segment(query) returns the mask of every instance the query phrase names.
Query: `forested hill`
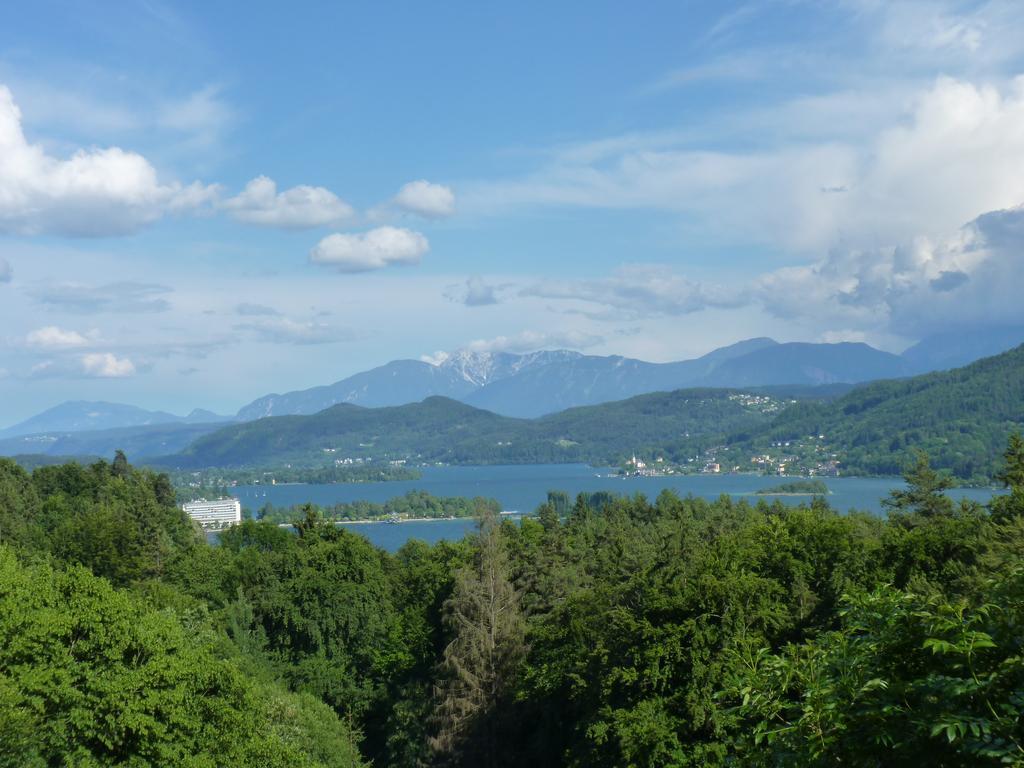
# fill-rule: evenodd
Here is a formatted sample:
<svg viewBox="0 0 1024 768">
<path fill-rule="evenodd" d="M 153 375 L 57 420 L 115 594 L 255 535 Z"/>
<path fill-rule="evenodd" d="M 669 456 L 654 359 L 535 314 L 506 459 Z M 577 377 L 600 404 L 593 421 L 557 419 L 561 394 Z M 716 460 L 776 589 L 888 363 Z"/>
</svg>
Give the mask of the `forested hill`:
<svg viewBox="0 0 1024 768">
<path fill-rule="evenodd" d="M 273 417 L 226 427 L 195 441 L 186 451 L 159 461 L 161 465 L 182 467 L 268 465 L 283 461 L 320 462 L 336 458 L 355 457 L 460 463 L 617 462 L 635 452 L 639 454 L 684 441 L 717 440 L 726 432 L 755 429 L 766 423 L 787 402 L 771 396 L 755 396 L 731 390 L 694 389 L 644 395 L 613 403 L 576 408 L 536 420 L 503 417 L 444 397 L 431 397 L 417 404 L 370 409 L 344 403 L 311 416 Z"/>
<path fill-rule="evenodd" d="M 826 436 L 815 444 L 839 459 L 842 473 L 899 475 L 916 448 L 929 452 L 934 464 L 964 479 L 991 479 L 1008 435 L 1024 426 L 1024 346 L 959 369 L 864 385 L 836 399 L 798 400 L 783 391 L 754 393 L 722 389 L 692 389 L 644 395 L 617 402 L 575 408 L 535 420 L 502 416 L 443 397 L 431 397 L 417 404 L 380 408 L 342 404 L 310 416 L 274 417 L 228 426 L 198 439 L 186 449 L 157 463 L 177 467 L 269 465 L 285 462 L 322 464 L 340 458 L 406 459 L 416 462 L 481 463 L 584 462 L 615 465 L 634 453 L 647 459 L 662 455 L 679 462 L 713 446 L 729 445 L 723 463 L 748 468 L 751 455 L 770 451 L 773 443 L 791 441 L 794 453 L 808 436 Z"/>
<path fill-rule="evenodd" d="M 928 452 L 933 465 L 949 470 L 961 478 L 991 477 L 1009 434 L 1024 427 L 1024 345 L 955 370 L 925 374 L 904 380 L 886 381 L 863 385 L 831 403 L 799 403 L 781 413 L 768 427 L 752 436 L 734 437 L 730 442 L 740 448 L 754 449 L 779 441 L 793 441 L 809 435 L 824 435 L 831 450 L 838 452 L 846 473 L 898 474 L 906 464 L 909 453 L 916 448 Z"/>
</svg>

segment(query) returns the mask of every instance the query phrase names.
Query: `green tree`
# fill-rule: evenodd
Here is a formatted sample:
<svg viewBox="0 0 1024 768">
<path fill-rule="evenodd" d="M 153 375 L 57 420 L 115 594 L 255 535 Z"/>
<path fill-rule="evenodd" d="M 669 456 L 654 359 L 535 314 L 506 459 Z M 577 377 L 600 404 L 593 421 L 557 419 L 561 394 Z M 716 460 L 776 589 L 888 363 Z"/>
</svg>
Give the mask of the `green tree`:
<svg viewBox="0 0 1024 768">
<path fill-rule="evenodd" d="M 509 694 L 517 666 L 524 652 L 524 624 L 519 603 L 520 597 L 511 580 L 508 559 L 501 537 L 498 515 L 487 510 L 480 519 L 475 562 L 457 573 L 452 595 L 446 603 L 446 624 L 453 636 L 443 653 L 441 679 L 438 683 L 434 718 L 438 728 L 431 744 L 440 762 L 462 765 L 477 765 L 489 768 L 500 764 L 499 736 L 502 726 L 497 708 Z"/>
<path fill-rule="evenodd" d="M 125 478 L 128 476 L 130 469 L 128 461 L 124 452 L 120 450 L 117 450 L 111 468 L 111 474 L 116 477 Z"/>
<path fill-rule="evenodd" d="M 939 473 L 931 468 L 928 455 L 918 451 L 914 465 L 905 471 L 904 478 L 908 488 L 893 490 L 888 498 L 883 500 L 882 505 L 906 520 L 912 520 L 916 518 L 930 518 L 953 515 L 953 502 L 944 492 L 953 487 L 954 483 L 949 477 Z"/>
<path fill-rule="evenodd" d="M 749 644 L 733 654 L 737 673 L 726 687 L 740 719 L 734 730 L 737 762 L 753 766 L 799 765 L 804 766 L 938 766 L 1024 765 L 1024 664 L 1019 653 L 1024 573 L 1019 567 L 988 588 L 992 602 L 976 606 L 938 596 L 925 597 L 887 587 L 846 597 L 840 629 L 774 654 L 767 648 Z"/>
<path fill-rule="evenodd" d="M 1004 456 L 1004 466 L 995 477 L 1009 490 L 1007 494 L 994 497 L 990 506 L 993 518 L 1003 520 L 1013 517 L 1024 516 L 1024 440 L 1020 433 L 1015 433 L 1010 436 Z"/>
<path fill-rule="evenodd" d="M 141 601 L 77 566 L 62 572 L 47 565 L 22 566 L 6 547 L 0 547 L 0 714 L 2 759 L 14 765 L 149 766 L 286 766 L 359 765 L 348 729 L 321 705 L 317 723 L 300 724 L 297 735 L 285 734 L 267 693 L 251 684 L 233 663 L 217 654 L 215 636 L 201 624 L 186 629 L 172 613 L 149 609 Z M 346 761 L 323 762 L 317 742 L 348 743 Z"/>
</svg>

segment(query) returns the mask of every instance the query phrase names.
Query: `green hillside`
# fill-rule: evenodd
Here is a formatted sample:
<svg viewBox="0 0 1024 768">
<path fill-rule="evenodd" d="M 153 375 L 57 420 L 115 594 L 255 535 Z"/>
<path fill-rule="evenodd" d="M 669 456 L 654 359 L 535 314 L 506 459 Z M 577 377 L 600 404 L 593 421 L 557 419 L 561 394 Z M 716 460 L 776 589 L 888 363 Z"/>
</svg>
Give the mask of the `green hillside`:
<svg viewBox="0 0 1024 768">
<path fill-rule="evenodd" d="M 825 445 L 839 456 L 845 474 L 899 474 L 914 449 L 928 452 L 935 467 L 943 468 L 964 479 L 991 478 L 1009 434 L 1024 427 L 1024 345 L 1007 352 L 950 371 L 931 373 L 903 380 L 879 382 L 862 386 L 830 403 L 799 403 L 781 413 L 769 426 L 756 433 L 735 436 L 729 441 L 738 453 L 761 449 L 779 441 L 796 441 L 811 435 L 825 435 Z"/>
<path fill-rule="evenodd" d="M 751 469 L 750 456 L 765 453 L 838 458 L 842 474 L 898 475 L 916 449 L 928 451 L 935 465 L 963 479 L 990 479 L 1008 435 L 1024 425 L 1024 346 L 959 369 L 861 386 L 837 399 L 812 400 L 787 393 L 754 393 L 722 389 L 693 389 L 643 395 L 618 402 L 575 408 L 535 420 L 506 417 L 438 396 L 413 404 L 379 409 L 341 404 L 310 416 L 274 417 L 227 426 L 196 440 L 183 452 L 157 462 L 165 466 L 186 467 L 274 466 L 285 462 L 318 466 L 342 458 L 466 464 L 586 462 L 615 465 L 634 453 L 647 459 L 658 455 L 677 462 L 718 446 L 716 459 L 727 465 Z"/>
<path fill-rule="evenodd" d="M 425 462 L 474 463 L 583 462 L 616 463 L 634 452 L 644 453 L 685 442 L 717 440 L 726 431 L 753 429 L 765 424 L 785 403 L 769 396 L 753 396 L 728 390 L 695 389 L 645 395 L 614 403 L 576 408 L 536 420 L 504 417 L 445 398 L 433 397 L 416 404 L 372 409 L 345 404 L 333 407 L 312 416 L 273 417 L 227 427 L 200 438 L 181 454 L 161 460 L 160 464 L 180 467 L 270 465 L 282 462 L 315 463 L 345 458 L 384 460 L 408 459 Z"/>
</svg>

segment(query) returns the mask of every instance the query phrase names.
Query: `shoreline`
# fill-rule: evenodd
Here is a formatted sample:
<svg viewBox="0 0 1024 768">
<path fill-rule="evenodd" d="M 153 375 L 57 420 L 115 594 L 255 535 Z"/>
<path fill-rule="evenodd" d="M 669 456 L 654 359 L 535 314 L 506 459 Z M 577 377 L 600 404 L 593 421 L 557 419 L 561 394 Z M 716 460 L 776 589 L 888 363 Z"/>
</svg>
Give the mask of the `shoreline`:
<svg viewBox="0 0 1024 768">
<path fill-rule="evenodd" d="M 329 521 L 337 525 L 356 524 L 397 524 L 415 522 L 450 522 L 458 520 L 472 520 L 475 518 L 470 515 L 464 516 L 432 517 L 422 517 L 402 518 L 394 521 L 386 519 L 337 520 Z M 526 516 L 524 513 L 517 511 L 502 511 L 498 514 L 503 518 L 518 517 Z"/>
<path fill-rule="evenodd" d="M 768 496 L 796 497 L 811 496 L 827 496 L 834 495 L 833 491 L 829 490 L 825 493 L 811 492 L 759 492 L 757 491 L 740 494 L 737 495 L 750 496 L 759 496 L 763 497 Z"/>
<path fill-rule="evenodd" d="M 414 522 L 450 522 L 460 520 L 472 520 L 472 516 L 465 516 L 463 517 L 437 517 L 407 518 L 394 521 L 383 519 L 336 520 L 327 519 L 324 521 L 337 525 L 356 525 L 379 524 L 398 524 Z M 293 527 L 291 523 L 284 522 L 278 523 L 278 527 L 284 527 L 288 528 Z"/>
</svg>

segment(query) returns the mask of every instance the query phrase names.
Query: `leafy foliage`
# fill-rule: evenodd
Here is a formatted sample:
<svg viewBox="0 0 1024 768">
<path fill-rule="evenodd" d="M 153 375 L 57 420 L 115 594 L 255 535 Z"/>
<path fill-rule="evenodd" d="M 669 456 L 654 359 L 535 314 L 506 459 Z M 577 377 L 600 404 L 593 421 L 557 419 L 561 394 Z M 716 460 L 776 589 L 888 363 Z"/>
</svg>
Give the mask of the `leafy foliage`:
<svg viewBox="0 0 1024 768">
<path fill-rule="evenodd" d="M 80 566 L 58 571 L 47 565 L 21 566 L 8 548 L 0 549 L 0 692 L 3 752 L 10 765 L 54 765 L 228 766 L 359 765 L 352 748 L 347 761 L 320 761 L 298 746 L 304 741 L 297 734 L 285 738 L 273 719 L 282 702 L 265 699 L 233 663 L 216 655 L 214 637 L 207 631 L 194 632 L 172 616 L 145 607 L 138 599 L 118 591 Z M 311 740 L 315 729 L 333 733 L 336 741 L 352 743 L 346 728 L 320 704 L 320 723 L 296 722 L 296 732 Z"/>
<path fill-rule="evenodd" d="M 1024 641 L 1024 517 L 1015 505 L 1024 491 L 1023 444 L 1011 439 L 999 474 L 1010 491 L 987 508 L 946 498 L 947 479 L 923 457 L 907 471 L 908 488 L 891 495 L 889 517 L 836 513 L 820 496 L 804 505 L 690 498 L 551 493 L 535 519 L 499 522 L 484 504 L 482 530 L 460 542 L 409 542 L 392 556 L 328 521 L 310 504 L 296 511 L 295 531 L 250 520 L 222 532 L 219 546 L 209 546 L 175 507 L 168 479 L 120 462 L 38 468 L 32 473 L 0 460 L 0 765 L 354 766 L 365 760 L 388 766 L 460 765 L 533 766 L 1023 765 Z"/>
</svg>

